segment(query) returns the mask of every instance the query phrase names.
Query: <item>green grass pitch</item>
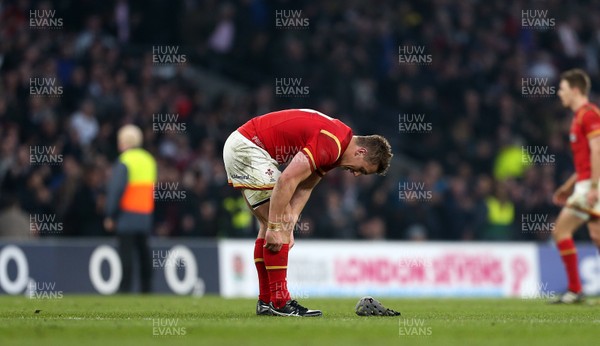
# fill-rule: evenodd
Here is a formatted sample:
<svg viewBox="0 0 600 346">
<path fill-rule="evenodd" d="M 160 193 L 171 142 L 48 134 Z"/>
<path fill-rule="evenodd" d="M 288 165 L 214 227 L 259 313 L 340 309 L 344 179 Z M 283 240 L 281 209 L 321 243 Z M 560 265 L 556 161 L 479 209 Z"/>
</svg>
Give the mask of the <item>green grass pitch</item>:
<svg viewBox="0 0 600 346">
<path fill-rule="evenodd" d="M 0 345 L 101 345 L 105 346 L 128 345 L 363 345 L 567 345 L 597 345 L 600 332 L 600 306 L 589 304 L 574 306 L 548 306 L 543 300 L 494 299 L 379 299 L 383 304 L 402 313 L 401 317 L 360 317 L 355 315 L 353 309 L 357 299 L 306 299 L 301 301 L 306 307 L 323 309 L 324 316 L 319 318 L 305 318 L 259 317 L 254 314 L 255 299 L 225 299 L 213 296 L 201 297 L 121 295 L 108 296 L 66 295 L 60 299 L 29 299 L 25 297 L 0 296 Z"/>
</svg>

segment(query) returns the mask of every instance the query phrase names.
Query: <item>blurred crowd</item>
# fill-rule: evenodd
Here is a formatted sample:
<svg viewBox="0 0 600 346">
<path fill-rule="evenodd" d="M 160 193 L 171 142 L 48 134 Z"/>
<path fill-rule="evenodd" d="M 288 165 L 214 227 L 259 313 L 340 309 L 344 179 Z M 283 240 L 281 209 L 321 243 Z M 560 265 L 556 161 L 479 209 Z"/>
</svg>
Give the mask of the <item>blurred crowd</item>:
<svg viewBox="0 0 600 346">
<path fill-rule="evenodd" d="M 579 66 L 592 77 L 593 102 L 599 86 L 600 10 L 599 2 L 414 0 L 332 1 L 201 0 L 99 1 L 48 1 L 6 0 L 0 7 L 0 235 L 43 236 L 103 236 L 104 190 L 112 162 L 117 158 L 116 130 L 131 122 L 143 128 L 145 147 L 158 159 L 160 189 L 178 193 L 159 195 L 156 201 L 155 236 L 251 237 L 256 234 L 254 222 L 239 192 L 228 186 L 222 162 L 222 145 L 229 134 L 251 117 L 285 108 L 313 108 L 348 123 L 356 134 L 382 134 L 390 140 L 395 156 L 388 175 L 359 177 L 334 169 L 317 187 L 296 227 L 296 238 L 439 240 L 547 240 L 559 209 L 551 203 L 552 192 L 573 172 L 568 137 L 571 112 L 562 108 L 553 88 L 534 94 L 523 91 L 523 80 L 534 77 L 556 87 L 560 71 Z M 43 95 L 32 95 L 32 80 L 52 79 L 60 88 Z M 400 49 L 422 48 L 425 64 L 402 63 Z M 281 94 L 275 86 L 292 78 L 303 88 L 302 94 Z M 157 64 L 157 46 L 166 47 L 179 61 Z M 535 8 L 547 25 L 525 27 L 523 21 Z M 40 215 L 54 215 L 60 229 L 31 225 L 46 222 Z M 56 19 L 48 26 L 32 26 L 31 17 Z M 208 73 L 218 80 L 214 90 L 201 80 Z M 415 131 L 406 131 L 406 121 L 423 124 Z"/>
</svg>

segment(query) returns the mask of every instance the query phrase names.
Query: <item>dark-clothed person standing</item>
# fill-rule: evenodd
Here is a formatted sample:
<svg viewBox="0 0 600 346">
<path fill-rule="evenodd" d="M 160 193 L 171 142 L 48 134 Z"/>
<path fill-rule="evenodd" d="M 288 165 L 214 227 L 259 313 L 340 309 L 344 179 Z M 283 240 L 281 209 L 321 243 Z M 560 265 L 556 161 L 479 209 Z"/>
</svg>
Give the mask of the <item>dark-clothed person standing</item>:
<svg viewBox="0 0 600 346">
<path fill-rule="evenodd" d="M 153 186 L 156 181 L 157 171 L 155 159 L 145 150 L 141 148 L 143 138 L 142 131 L 136 125 L 126 125 L 119 130 L 117 138 L 119 151 L 122 152 L 114 166 L 107 187 L 105 229 L 110 232 L 116 232 L 119 243 L 119 253 L 122 261 L 123 275 L 120 288 L 121 292 L 131 292 L 132 272 L 135 259 L 137 255 L 140 270 L 141 292 L 146 293 L 151 292 L 152 260 L 148 243 L 148 237 L 151 233 L 152 228 L 154 205 Z"/>
</svg>

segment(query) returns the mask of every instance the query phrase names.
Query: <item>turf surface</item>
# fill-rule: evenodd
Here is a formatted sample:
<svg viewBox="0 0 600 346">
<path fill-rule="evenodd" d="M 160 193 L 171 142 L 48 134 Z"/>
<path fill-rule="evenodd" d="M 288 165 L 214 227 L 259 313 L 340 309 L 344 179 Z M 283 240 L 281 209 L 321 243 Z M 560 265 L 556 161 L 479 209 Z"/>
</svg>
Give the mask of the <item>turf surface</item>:
<svg viewBox="0 0 600 346">
<path fill-rule="evenodd" d="M 301 301 L 306 307 L 323 309 L 324 316 L 319 318 L 258 317 L 254 315 L 255 300 L 243 299 L 224 299 L 212 296 L 200 298 L 172 296 L 140 296 L 134 295 L 100 296 L 66 295 L 60 299 L 29 299 L 24 297 L 0 296 L 0 345 L 185 345 L 430 345 L 434 344 L 445 345 L 596 345 L 600 334 L 600 306 L 588 304 L 573 306 L 554 306 L 545 304 L 543 300 L 447 299 L 380 299 L 383 304 L 402 313 L 400 317 L 357 317 L 352 309 L 358 299 L 307 299 Z"/>
</svg>

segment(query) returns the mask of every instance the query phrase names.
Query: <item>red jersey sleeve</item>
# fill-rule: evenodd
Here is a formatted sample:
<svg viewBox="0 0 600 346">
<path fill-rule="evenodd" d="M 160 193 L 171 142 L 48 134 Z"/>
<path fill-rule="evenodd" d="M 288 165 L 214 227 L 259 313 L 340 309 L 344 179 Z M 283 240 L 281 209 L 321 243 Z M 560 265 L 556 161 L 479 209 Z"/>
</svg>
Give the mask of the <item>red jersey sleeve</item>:
<svg viewBox="0 0 600 346">
<path fill-rule="evenodd" d="M 311 139 L 301 151 L 307 158 L 311 166 L 311 171 L 316 172 L 321 176 L 322 176 L 328 171 L 332 169 L 341 156 L 342 152 L 342 146 L 339 138 L 327 130 L 321 130 L 316 136 Z"/>
<path fill-rule="evenodd" d="M 583 114 L 581 119 L 582 129 L 585 136 L 589 139 L 594 137 L 600 135 L 600 114 L 597 110 L 593 109 L 589 109 Z"/>
</svg>

